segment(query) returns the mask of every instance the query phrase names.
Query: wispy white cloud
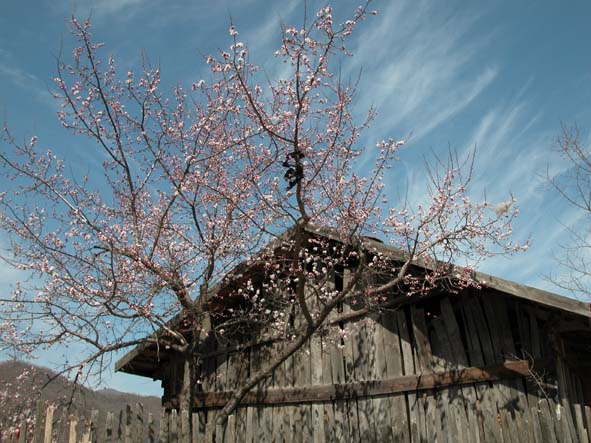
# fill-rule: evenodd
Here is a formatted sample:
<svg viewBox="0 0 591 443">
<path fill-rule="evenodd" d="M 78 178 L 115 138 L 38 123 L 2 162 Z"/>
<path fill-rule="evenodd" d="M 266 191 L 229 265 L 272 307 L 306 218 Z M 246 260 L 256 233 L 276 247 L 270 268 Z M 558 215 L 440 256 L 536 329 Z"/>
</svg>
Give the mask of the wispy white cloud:
<svg viewBox="0 0 591 443">
<path fill-rule="evenodd" d="M 356 62 L 364 68 L 364 86 L 372 85 L 374 93 L 360 100 L 362 106 L 374 105 L 380 115 L 387 116 L 376 121 L 378 131 L 394 128 L 408 132 L 412 129 L 415 142 L 470 105 L 497 77 L 498 69 L 493 63 L 477 65 L 474 61 L 489 40 L 493 31 L 480 33 L 478 39 L 465 38 L 478 19 L 477 15 L 462 14 L 440 15 L 435 2 L 393 2 L 378 16 L 379 24 L 363 36 L 356 50 Z"/>
<path fill-rule="evenodd" d="M 3 49 L 0 53 L 0 78 L 18 87 L 27 91 L 27 93 L 33 96 L 40 102 L 50 106 L 54 106 L 55 102 L 47 86 L 36 76 L 28 72 L 24 69 L 16 65 L 10 58 L 10 54 Z"/>
<path fill-rule="evenodd" d="M 124 13 L 128 15 L 141 7 L 146 7 L 150 0 L 61 0 L 58 4 L 63 14 L 79 16 L 86 16 L 91 15 L 96 18 L 100 19 Z"/>
</svg>

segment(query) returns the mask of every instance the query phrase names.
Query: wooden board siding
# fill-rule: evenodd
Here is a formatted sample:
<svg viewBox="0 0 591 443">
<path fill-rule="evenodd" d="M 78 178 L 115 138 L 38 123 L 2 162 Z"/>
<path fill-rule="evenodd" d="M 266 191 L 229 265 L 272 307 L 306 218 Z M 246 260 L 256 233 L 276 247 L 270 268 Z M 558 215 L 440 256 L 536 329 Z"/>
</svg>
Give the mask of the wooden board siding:
<svg viewBox="0 0 591 443">
<path fill-rule="evenodd" d="M 551 323 L 548 313 L 526 302 L 468 290 L 464 295 L 443 296 L 364 316 L 351 316 L 349 321 L 335 321 L 307 342 L 302 349 L 286 360 L 271 377 L 246 396 L 226 429 L 214 430 L 215 414 L 243 379 L 260 368 L 281 349 L 282 341 L 270 341 L 236 352 L 229 349 L 211 352 L 202 364 L 201 389 L 196 405 L 197 418 L 205 417 L 205 436 L 218 442 L 241 441 L 328 442 L 332 441 L 469 442 L 570 442 L 589 443 L 591 411 L 583 396 L 583 380 L 571 366 L 552 350 Z M 303 321 L 296 313 L 295 323 Z"/>
</svg>

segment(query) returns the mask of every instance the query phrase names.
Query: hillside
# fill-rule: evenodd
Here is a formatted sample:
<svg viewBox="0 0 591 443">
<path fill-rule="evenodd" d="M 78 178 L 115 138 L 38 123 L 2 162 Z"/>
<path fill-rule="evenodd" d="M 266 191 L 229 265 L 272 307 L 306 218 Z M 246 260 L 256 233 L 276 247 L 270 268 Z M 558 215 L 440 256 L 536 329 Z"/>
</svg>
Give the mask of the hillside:
<svg viewBox="0 0 591 443">
<path fill-rule="evenodd" d="M 141 403 L 146 413 L 160 414 L 161 408 L 161 399 L 153 396 L 142 396 L 121 392 L 111 389 L 106 389 L 95 391 L 82 386 L 76 386 L 66 378 L 61 376 L 56 378 L 48 384 L 44 386 L 50 378 L 54 377 L 55 373 L 49 369 L 18 361 L 0 362 L 0 430 L 9 428 L 25 417 L 30 420 L 34 415 L 37 400 L 41 399 L 48 403 L 60 407 L 58 415 L 72 398 L 71 406 L 67 413 L 75 413 L 79 416 L 89 416 L 91 409 L 99 410 L 99 417 L 104 415 L 108 410 L 117 414 L 128 405 L 135 405 Z"/>
</svg>

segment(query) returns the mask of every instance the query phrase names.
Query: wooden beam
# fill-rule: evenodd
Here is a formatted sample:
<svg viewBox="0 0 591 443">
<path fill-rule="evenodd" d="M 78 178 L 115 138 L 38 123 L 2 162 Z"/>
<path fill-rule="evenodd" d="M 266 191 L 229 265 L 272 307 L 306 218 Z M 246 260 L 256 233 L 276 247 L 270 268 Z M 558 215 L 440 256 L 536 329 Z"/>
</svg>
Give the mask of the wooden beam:
<svg viewBox="0 0 591 443">
<path fill-rule="evenodd" d="M 449 386 L 522 377 L 527 377 L 531 375 L 529 362 L 523 360 L 507 361 L 502 365 L 482 368 L 472 367 L 449 371 L 403 376 L 388 379 L 369 381 L 363 381 L 346 384 L 316 385 L 293 388 L 274 388 L 263 391 L 250 391 L 241 402 L 242 405 L 280 404 L 322 402 L 355 398 L 360 398 L 438 388 Z M 202 392 L 196 394 L 195 408 L 212 408 L 224 406 L 234 392 L 225 390 L 224 392 Z M 548 362 L 540 361 L 531 366 L 537 369 L 547 366 Z M 169 408 L 177 407 L 176 400 L 172 400 L 162 406 Z"/>
</svg>

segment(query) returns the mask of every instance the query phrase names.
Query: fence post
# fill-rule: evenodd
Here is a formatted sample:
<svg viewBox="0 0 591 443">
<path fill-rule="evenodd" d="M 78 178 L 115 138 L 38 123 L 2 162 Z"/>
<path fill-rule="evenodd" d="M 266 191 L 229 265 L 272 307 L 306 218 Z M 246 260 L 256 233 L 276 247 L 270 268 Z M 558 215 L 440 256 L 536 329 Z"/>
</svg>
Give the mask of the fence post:
<svg viewBox="0 0 591 443">
<path fill-rule="evenodd" d="M 70 420 L 69 439 L 69 443 L 76 443 L 77 441 L 77 419 L 74 415 L 70 415 Z"/>
<path fill-rule="evenodd" d="M 126 407 L 126 421 L 124 435 L 124 443 L 132 443 L 132 412 L 131 405 L 128 404 Z"/>
<path fill-rule="evenodd" d="M 165 409 L 163 408 L 161 413 L 160 420 L 159 439 L 159 443 L 168 443 L 169 418 L 169 417 Z"/>
<path fill-rule="evenodd" d="M 35 422 L 34 433 L 34 443 L 43 443 L 43 433 L 42 429 L 43 425 L 43 416 L 45 412 L 44 408 L 44 404 L 43 400 L 39 399 L 37 403 L 37 413 Z"/>
<path fill-rule="evenodd" d="M 44 443 L 52 443 L 53 418 L 54 412 L 54 406 L 51 405 L 47 407 L 46 414 L 45 422 L 44 437 Z"/>
<path fill-rule="evenodd" d="M 178 424 L 177 413 L 176 409 L 172 409 L 170 413 L 169 434 L 169 443 L 178 443 Z"/>
<path fill-rule="evenodd" d="M 106 417 L 105 430 L 105 443 L 111 443 L 113 438 L 113 414 L 112 412 L 108 412 Z"/>
<path fill-rule="evenodd" d="M 89 431 L 90 433 L 89 438 L 92 443 L 96 443 L 98 440 L 98 431 L 97 427 L 98 417 L 99 411 L 95 409 L 91 411 L 90 427 Z"/>
<path fill-rule="evenodd" d="M 134 442 L 143 442 L 144 438 L 143 439 L 144 429 L 144 412 L 142 403 L 138 402 L 136 405 L 137 410 L 135 415 L 136 421 L 134 428 L 135 429 L 134 436 Z"/>
<path fill-rule="evenodd" d="M 149 412 L 147 422 L 148 420 L 148 442 L 151 443 L 155 443 L 155 435 L 154 422 L 154 418 L 152 413 L 150 413 Z"/>
<path fill-rule="evenodd" d="M 191 443 L 190 436 L 190 430 L 189 411 L 187 410 L 182 410 L 181 413 L 181 437 L 180 441 L 183 443 Z"/>
</svg>

